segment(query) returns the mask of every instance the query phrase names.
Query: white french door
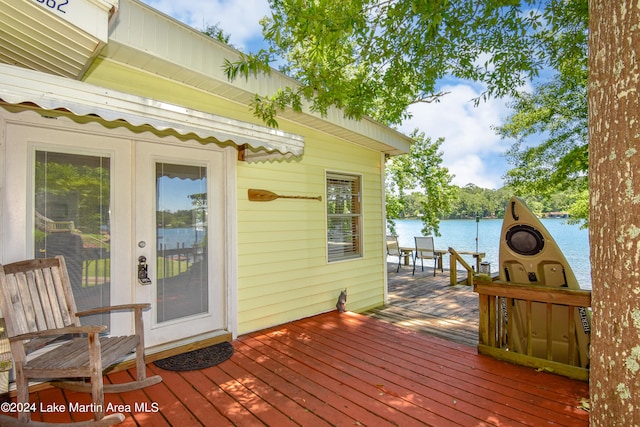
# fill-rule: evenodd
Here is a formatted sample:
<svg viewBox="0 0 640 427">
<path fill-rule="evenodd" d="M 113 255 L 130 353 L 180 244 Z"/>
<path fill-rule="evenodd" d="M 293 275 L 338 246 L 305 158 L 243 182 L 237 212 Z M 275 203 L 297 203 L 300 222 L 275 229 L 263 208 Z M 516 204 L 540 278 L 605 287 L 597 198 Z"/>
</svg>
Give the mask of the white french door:
<svg viewBox="0 0 640 427">
<path fill-rule="evenodd" d="M 188 148 L 181 146 L 136 142 L 135 235 L 135 255 L 139 269 L 146 262 L 149 280 L 139 280 L 136 289 L 136 300 L 154 302 L 147 322 L 150 329 L 145 337 L 149 345 L 170 342 L 224 328 L 226 323 L 224 280 L 225 253 L 224 244 L 225 193 L 224 188 L 224 155 L 222 151 L 208 148 Z"/>
<path fill-rule="evenodd" d="M 107 129 L 95 123 L 81 125 L 62 118 L 53 121 L 32 113 L 12 115 L 0 111 L 0 120 L 5 114 L 5 166 L 4 181 L 2 262 L 7 263 L 28 258 L 64 255 L 79 309 L 135 302 L 151 303 L 151 309 L 145 312 L 146 345 L 150 347 L 186 341 L 203 334 L 214 335 L 229 329 L 227 288 L 228 252 L 226 213 L 227 153 L 214 146 L 203 146 L 194 141 L 181 141 L 150 136 L 143 140 L 125 129 Z M 109 324 L 111 334 L 129 333 L 132 326 L 128 313 L 115 313 L 84 322 Z M 146 257 L 148 282 L 138 280 L 139 257 Z"/>
</svg>

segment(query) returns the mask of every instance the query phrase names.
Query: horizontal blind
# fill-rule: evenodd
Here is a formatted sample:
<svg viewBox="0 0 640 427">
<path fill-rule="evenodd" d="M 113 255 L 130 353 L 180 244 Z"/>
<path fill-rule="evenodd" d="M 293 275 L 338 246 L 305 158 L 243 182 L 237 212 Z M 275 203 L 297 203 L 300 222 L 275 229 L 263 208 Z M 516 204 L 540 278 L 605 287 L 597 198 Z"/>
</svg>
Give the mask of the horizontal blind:
<svg viewBox="0 0 640 427">
<path fill-rule="evenodd" d="M 352 258 L 361 256 L 361 209 L 360 176 L 330 173 L 327 176 L 328 250 L 328 261 L 333 261 Z"/>
</svg>

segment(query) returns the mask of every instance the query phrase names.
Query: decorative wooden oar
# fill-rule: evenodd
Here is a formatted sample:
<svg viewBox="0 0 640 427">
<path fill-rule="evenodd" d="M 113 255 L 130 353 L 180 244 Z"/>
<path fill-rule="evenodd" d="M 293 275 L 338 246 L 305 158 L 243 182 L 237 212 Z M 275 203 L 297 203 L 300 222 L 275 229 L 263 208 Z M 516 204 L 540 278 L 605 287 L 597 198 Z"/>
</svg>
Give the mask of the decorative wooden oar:
<svg viewBox="0 0 640 427">
<path fill-rule="evenodd" d="M 275 200 L 279 198 L 300 199 L 306 199 L 322 201 L 322 197 L 320 196 L 315 197 L 311 196 L 291 196 L 279 195 L 270 191 L 266 190 L 254 189 L 248 189 L 248 197 L 249 201 L 271 201 Z"/>
</svg>

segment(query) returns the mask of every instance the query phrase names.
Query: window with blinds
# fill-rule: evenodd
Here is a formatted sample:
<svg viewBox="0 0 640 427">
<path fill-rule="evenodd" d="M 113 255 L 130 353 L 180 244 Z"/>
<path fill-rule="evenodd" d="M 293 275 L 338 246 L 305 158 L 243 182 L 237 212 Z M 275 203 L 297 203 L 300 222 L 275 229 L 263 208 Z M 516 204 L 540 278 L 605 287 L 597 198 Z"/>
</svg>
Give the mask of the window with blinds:
<svg viewBox="0 0 640 427">
<path fill-rule="evenodd" d="M 326 176 L 327 188 L 327 236 L 328 258 L 329 262 L 362 257 L 362 223 L 361 180 L 360 176 L 328 172 Z"/>
</svg>

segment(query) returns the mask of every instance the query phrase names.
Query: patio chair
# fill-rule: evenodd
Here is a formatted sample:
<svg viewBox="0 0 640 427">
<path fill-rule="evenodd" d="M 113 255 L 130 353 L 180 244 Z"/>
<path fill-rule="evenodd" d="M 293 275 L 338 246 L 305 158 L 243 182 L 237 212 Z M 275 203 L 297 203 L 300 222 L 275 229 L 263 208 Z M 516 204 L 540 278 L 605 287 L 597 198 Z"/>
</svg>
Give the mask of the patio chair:
<svg viewBox="0 0 640 427">
<path fill-rule="evenodd" d="M 386 242 L 387 256 L 398 256 L 398 265 L 396 271 L 397 273 L 400 267 L 402 258 L 408 256 L 409 252 L 400 248 L 398 241 L 397 236 L 391 235 L 386 235 Z"/>
<path fill-rule="evenodd" d="M 29 407 L 29 379 L 65 379 L 51 382 L 54 386 L 80 392 L 91 392 L 94 421 L 82 422 L 78 424 L 108 426 L 124 421 L 124 414 L 104 415 L 104 393 L 116 393 L 138 389 L 161 382 L 161 376 L 146 377 L 142 312 L 150 304 L 131 304 L 100 308 L 78 312 L 63 255 L 53 258 L 28 260 L 0 266 L 0 309 L 5 320 L 14 364 L 18 407 Z M 108 326 L 81 326 L 79 317 L 114 310 L 133 310 L 135 325 L 135 335 L 119 337 L 101 336 Z M 103 370 L 126 357 L 135 350 L 137 379 L 128 383 L 103 385 Z M 29 411 L 19 412 L 18 419 L 0 415 L 0 425 L 52 425 L 30 421 Z M 38 355 L 26 356 L 36 349 Z M 68 378 L 79 378 L 75 382 Z"/>
<path fill-rule="evenodd" d="M 424 259 L 434 259 L 434 276 L 436 275 L 436 271 L 438 263 L 438 260 L 441 255 L 435 251 L 434 242 L 434 237 L 415 237 L 415 249 L 413 261 L 413 270 L 412 274 L 415 275 L 415 271 L 417 259 L 421 260 L 422 271 L 424 271 Z"/>
</svg>

